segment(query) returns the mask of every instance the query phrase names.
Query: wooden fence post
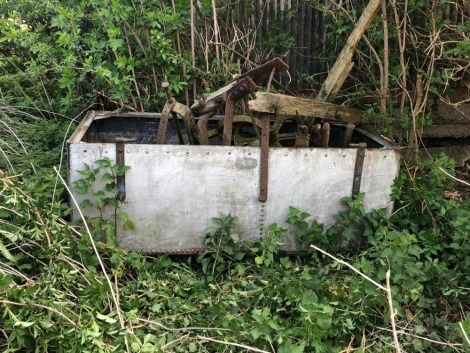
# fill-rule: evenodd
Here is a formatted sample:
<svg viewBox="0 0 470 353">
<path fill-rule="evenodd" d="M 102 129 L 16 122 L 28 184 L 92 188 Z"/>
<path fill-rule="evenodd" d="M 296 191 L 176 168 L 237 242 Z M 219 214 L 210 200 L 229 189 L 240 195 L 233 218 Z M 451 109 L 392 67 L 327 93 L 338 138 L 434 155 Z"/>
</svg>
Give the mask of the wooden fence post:
<svg viewBox="0 0 470 353">
<path fill-rule="evenodd" d="M 346 44 L 343 48 L 335 63 L 324 82 L 316 99 L 317 101 L 332 102 L 349 74 L 354 64 L 351 60 L 358 43 L 367 28 L 372 21 L 380 5 L 383 0 L 370 0 L 369 4 L 366 6 L 353 31 L 349 37 Z"/>
</svg>

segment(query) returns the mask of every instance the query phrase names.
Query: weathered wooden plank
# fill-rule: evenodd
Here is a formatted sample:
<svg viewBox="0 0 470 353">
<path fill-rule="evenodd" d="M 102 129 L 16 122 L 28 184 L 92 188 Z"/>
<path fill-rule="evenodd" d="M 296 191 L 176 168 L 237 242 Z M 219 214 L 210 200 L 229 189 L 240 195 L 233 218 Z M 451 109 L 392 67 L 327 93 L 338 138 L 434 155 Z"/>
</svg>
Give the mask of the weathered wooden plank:
<svg viewBox="0 0 470 353">
<path fill-rule="evenodd" d="M 369 4 L 366 6 L 353 31 L 349 37 L 346 44 L 343 48 L 336 61 L 327 78 L 323 84 L 319 93 L 315 100 L 319 101 L 330 102 L 334 99 L 353 66 L 352 59 L 353 54 L 358 43 L 367 28 L 372 21 L 380 5 L 383 0 L 370 0 Z"/>
<path fill-rule="evenodd" d="M 191 110 L 196 117 L 201 115 L 215 110 L 222 106 L 225 102 L 225 97 L 227 92 L 229 91 L 237 85 L 237 81 L 234 81 L 210 94 L 206 97 L 202 97 L 191 106 Z"/>
<path fill-rule="evenodd" d="M 429 147 L 425 149 L 420 149 L 420 156 L 424 158 L 429 158 L 429 156 L 436 158 L 442 153 L 444 153 L 455 161 L 455 167 L 465 167 L 466 162 L 470 160 L 470 146 L 458 146 L 436 147 Z"/>
<path fill-rule="evenodd" d="M 453 124 L 451 125 L 434 125 L 427 127 L 425 127 L 422 134 L 422 138 L 463 138 L 470 137 L 470 124 Z"/>
<path fill-rule="evenodd" d="M 276 68 L 276 73 L 282 72 L 288 69 L 290 67 L 279 58 L 275 58 L 241 75 L 240 78 L 249 77 L 255 82 L 257 83 L 263 80 L 268 79 L 270 75 L 273 68 Z"/>
<path fill-rule="evenodd" d="M 225 103 L 228 93 L 238 85 L 245 78 L 249 78 L 256 83 L 269 78 L 273 68 L 276 68 L 276 73 L 288 70 L 288 65 L 278 58 L 275 58 L 241 75 L 234 81 L 207 96 L 200 99 L 191 106 L 191 110 L 196 117 L 206 113 L 214 111 L 219 108 Z"/>
<path fill-rule="evenodd" d="M 289 116 L 295 116 L 309 118 L 319 118 L 331 120 L 335 120 L 355 124 L 360 124 L 362 120 L 362 112 L 358 110 L 336 105 L 331 103 L 326 103 L 308 99 L 293 97 L 285 95 L 262 92 L 256 92 L 256 99 L 248 101 L 249 109 L 253 112 L 275 114 Z"/>
</svg>

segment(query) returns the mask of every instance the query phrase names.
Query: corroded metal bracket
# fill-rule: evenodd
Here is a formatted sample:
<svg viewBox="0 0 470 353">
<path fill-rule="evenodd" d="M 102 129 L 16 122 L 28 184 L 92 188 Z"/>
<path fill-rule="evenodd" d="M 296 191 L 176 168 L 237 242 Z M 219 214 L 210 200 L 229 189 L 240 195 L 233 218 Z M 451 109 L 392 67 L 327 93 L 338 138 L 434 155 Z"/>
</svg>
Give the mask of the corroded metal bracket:
<svg viewBox="0 0 470 353">
<path fill-rule="evenodd" d="M 362 176 L 364 161 L 367 145 L 366 143 L 360 143 L 358 144 L 350 144 L 350 147 L 357 147 L 357 153 L 355 165 L 354 170 L 353 182 L 352 191 L 352 195 L 355 196 L 359 194 L 361 185 Z"/>
<path fill-rule="evenodd" d="M 185 125 L 187 131 L 188 139 L 190 144 L 196 144 L 195 132 L 196 134 L 196 125 L 191 110 L 186 106 L 176 101 L 173 97 L 170 91 L 168 82 L 163 82 L 162 85 L 167 97 L 167 102 L 164 109 L 162 113 L 162 116 L 166 121 L 162 123 L 164 124 L 161 129 L 159 129 L 157 141 L 162 141 L 164 138 L 164 133 L 166 132 L 166 128 L 168 120 L 168 116 L 170 112 L 173 114 L 173 117 L 176 121 L 176 126 L 178 133 L 178 137 L 181 144 L 182 142 L 182 138 L 177 118 L 176 114 L 181 116 Z M 159 131 L 162 130 L 162 137 Z M 169 109 L 169 112 L 165 111 Z"/>
<path fill-rule="evenodd" d="M 116 164 L 119 166 L 125 166 L 125 142 L 134 142 L 136 139 L 128 139 L 120 138 L 116 140 Z M 125 174 L 121 175 L 116 175 L 116 186 L 118 190 L 117 197 L 119 201 L 123 202 L 126 197 L 126 185 Z"/>
<path fill-rule="evenodd" d="M 266 202 L 268 193 L 268 181 L 269 159 L 269 148 L 270 126 L 270 116 L 267 114 L 262 117 L 261 145 L 260 164 L 260 179 L 259 202 Z"/>
<path fill-rule="evenodd" d="M 256 90 L 256 84 L 249 77 L 245 77 L 245 78 L 238 80 L 236 85 L 229 90 L 226 94 L 226 99 L 224 124 L 222 141 L 222 145 L 227 146 L 231 146 L 232 137 L 232 133 L 233 119 L 235 108 L 235 103 L 246 95 Z"/>
<path fill-rule="evenodd" d="M 171 112 L 175 102 L 173 99 L 172 101 L 168 101 L 165 105 L 162 111 L 160 119 L 159 124 L 156 143 L 159 144 L 164 144 L 168 124 L 169 116 Z"/>
<path fill-rule="evenodd" d="M 348 123 L 346 127 L 343 139 L 343 145 L 344 147 L 348 147 L 350 144 L 352 140 L 352 136 L 355 129 L 356 125 L 352 124 L 353 123 Z"/>
<path fill-rule="evenodd" d="M 299 124 L 297 128 L 297 133 L 295 137 L 295 147 L 309 147 L 310 141 L 310 134 L 308 134 L 308 128 L 307 126 L 303 124 Z"/>
</svg>

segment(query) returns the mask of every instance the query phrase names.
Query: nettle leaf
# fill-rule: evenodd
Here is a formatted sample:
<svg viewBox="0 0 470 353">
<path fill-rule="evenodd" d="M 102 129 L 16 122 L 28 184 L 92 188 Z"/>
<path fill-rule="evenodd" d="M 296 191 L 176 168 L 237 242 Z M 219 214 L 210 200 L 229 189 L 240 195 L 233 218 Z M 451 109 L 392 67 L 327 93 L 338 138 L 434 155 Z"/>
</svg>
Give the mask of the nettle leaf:
<svg viewBox="0 0 470 353">
<path fill-rule="evenodd" d="M 95 199 L 99 208 L 101 209 L 105 206 L 106 202 L 105 203 L 106 197 L 104 191 L 98 191 L 93 195 Z"/>
<path fill-rule="evenodd" d="M 111 168 L 116 175 L 119 176 L 123 176 L 127 171 L 131 169 L 131 167 L 127 166 L 125 166 L 113 165 Z"/>
<path fill-rule="evenodd" d="M 127 220 L 124 224 L 124 230 L 128 231 L 129 230 L 133 230 L 135 229 L 135 225 L 131 220 Z"/>
<path fill-rule="evenodd" d="M 83 179 L 79 179 L 75 181 L 72 184 L 73 189 L 80 195 L 82 195 L 86 194 L 89 188 L 89 185 L 86 180 Z"/>
<path fill-rule="evenodd" d="M 97 312 L 96 318 L 100 320 L 104 321 L 110 324 L 113 324 L 117 322 L 117 320 L 112 318 L 109 316 L 98 313 Z"/>
<path fill-rule="evenodd" d="M 191 342 L 188 347 L 189 352 L 195 352 L 197 351 L 197 347 L 195 343 L 193 342 Z"/>
<path fill-rule="evenodd" d="M 120 212 L 118 215 L 119 218 L 125 222 L 129 220 L 129 215 L 125 212 Z"/>
<path fill-rule="evenodd" d="M 254 340 L 256 340 L 262 335 L 262 331 L 261 331 L 257 328 L 252 328 L 254 329 L 250 330 L 250 333 Z"/>
<path fill-rule="evenodd" d="M 110 181 L 110 180 L 113 181 L 115 180 L 115 177 L 109 173 L 104 173 L 101 178 L 101 179 L 103 182 Z"/>
<path fill-rule="evenodd" d="M 140 350 L 141 346 L 142 345 L 138 342 L 135 341 L 131 343 L 131 349 L 135 352 L 141 351 Z"/>
<path fill-rule="evenodd" d="M 87 200 L 83 200 L 80 204 L 80 208 L 89 208 L 94 207 L 93 203 L 90 200 L 86 199 Z"/>
<path fill-rule="evenodd" d="M 107 168 L 111 167 L 112 163 L 111 159 L 110 159 L 106 157 L 105 158 L 95 161 L 95 164 L 102 168 Z"/>
</svg>

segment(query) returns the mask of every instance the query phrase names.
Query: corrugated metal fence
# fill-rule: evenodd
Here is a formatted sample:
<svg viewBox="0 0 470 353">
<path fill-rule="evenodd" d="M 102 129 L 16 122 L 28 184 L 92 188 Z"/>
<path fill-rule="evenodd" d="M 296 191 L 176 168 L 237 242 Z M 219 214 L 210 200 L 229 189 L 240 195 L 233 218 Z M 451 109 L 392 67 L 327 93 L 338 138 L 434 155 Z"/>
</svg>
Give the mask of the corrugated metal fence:
<svg viewBox="0 0 470 353">
<path fill-rule="evenodd" d="M 297 85 L 297 78 L 315 76 L 314 81 L 322 83 L 325 78 L 328 68 L 325 61 L 333 62 L 335 58 L 324 58 L 322 51 L 326 44 L 330 45 L 336 43 L 326 43 L 327 37 L 327 28 L 324 15 L 318 8 L 341 12 L 335 8 L 334 1 L 326 0 L 237 0 L 226 5 L 219 10 L 218 17 L 220 28 L 220 41 L 224 43 L 235 43 L 234 38 L 240 38 L 251 32 L 251 46 L 244 55 L 259 64 L 274 56 L 280 56 L 290 67 L 289 71 L 292 81 L 290 85 L 293 89 L 306 88 L 305 81 L 302 88 Z M 439 18 L 448 19 L 455 24 L 461 22 L 462 9 L 468 0 L 458 0 L 448 5 L 438 13 Z M 356 12 L 359 16 L 362 8 L 366 5 L 367 1 L 344 0 L 346 1 L 337 1 L 350 13 Z M 207 21 L 206 28 L 210 33 L 206 33 L 205 38 L 213 38 L 212 28 L 207 28 Z M 338 42 L 337 54 L 341 51 L 342 47 Z M 347 32 L 341 35 L 347 37 Z"/>
</svg>

